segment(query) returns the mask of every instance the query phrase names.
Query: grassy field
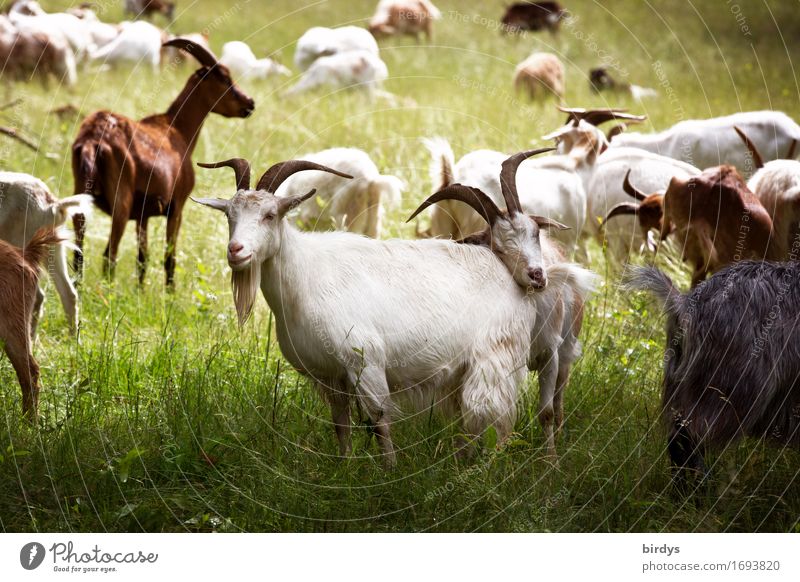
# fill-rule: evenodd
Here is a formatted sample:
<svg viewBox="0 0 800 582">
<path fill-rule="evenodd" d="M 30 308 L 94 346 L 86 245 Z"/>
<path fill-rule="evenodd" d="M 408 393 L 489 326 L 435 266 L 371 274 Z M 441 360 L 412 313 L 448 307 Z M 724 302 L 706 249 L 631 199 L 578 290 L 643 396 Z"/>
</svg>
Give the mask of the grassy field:
<svg viewBox="0 0 800 582">
<path fill-rule="evenodd" d="M 237 327 L 225 259 L 227 228 L 222 217 L 190 203 L 179 243 L 177 293 L 164 293 L 161 260 L 164 222 L 151 220 L 151 268 L 143 290 L 135 281 L 135 238 L 129 225 L 114 283 L 101 278 L 101 257 L 110 225 L 106 216 L 96 212 L 89 227 L 79 342 L 70 336 L 51 283 L 35 353 L 42 367 L 41 422 L 35 429 L 20 419 L 20 391 L 7 357 L 0 358 L 0 530 L 14 531 L 800 531 L 800 455 L 749 441 L 710 460 L 714 476 L 709 489 L 682 499 L 672 491 L 659 410 L 663 321 L 645 298 L 620 294 L 600 248 L 591 246 L 589 266 L 604 276 L 604 284 L 590 303 L 582 337 L 585 355 L 576 365 L 566 397 L 567 426 L 557 467 L 545 460 L 542 433 L 535 415 L 537 384 L 532 376 L 512 442 L 501 450 L 488 450 L 470 465 L 453 459 L 451 441 L 459 427 L 425 412 L 395 422 L 394 435 L 400 461 L 395 472 L 384 472 L 365 430 L 354 430 L 354 456 L 338 459 L 329 412 L 311 386 L 282 359 L 264 300 L 242 332 Z M 289 101 L 278 96 L 291 80 L 244 85 L 258 105 L 247 121 L 209 118 L 194 156 L 195 162 L 247 156 L 258 174 L 272 163 L 331 146 L 355 146 L 365 149 L 382 169 L 409 182 L 402 209 L 389 217 L 387 236 L 412 237 L 415 232 L 403 220 L 433 188 L 427 175 L 428 156 L 419 138 L 438 135 L 448 138 L 458 156 L 477 148 L 519 151 L 564 121 L 552 105 L 533 106 L 516 99 L 510 81 L 514 65 L 534 49 L 556 51 L 567 64 L 567 102 L 575 106 L 628 106 L 651 117 L 644 130 L 664 128 L 680 120 L 762 108 L 780 109 L 800 119 L 794 64 L 800 56 L 796 4 L 783 2 L 644 2 L 571 0 L 569 7 L 577 18 L 558 35 L 502 36 L 495 28 L 505 2 L 437 1 L 444 14 L 431 43 L 418 44 L 407 38 L 382 41 L 382 53 L 391 73 L 386 88 L 402 98 L 398 103 L 372 102 L 350 92 L 320 93 Z M 192 69 L 155 74 L 142 67 L 111 72 L 83 71 L 75 89 L 3 82 L 4 100 L 24 99 L 0 114 L 0 124 L 24 127 L 55 157 L 34 154 L 11 141 L 0 141 L 0 167 L 39 175 L 60 197 L 73 193 L 69 151 L 81 117 L 61 119 L 49 111 L 71 102 L 84 114 L 103 107 L 135 117 L 166 109 Z M 180 0 L 175 33 L 208 30 L 215 51 L 227 40 L 244 39 L 259 53 L 278 53 L 291 64 L 294 41 L 312 25 L 363 24 L 374 8 L 374 1 L 324 0 L 318 2 Z M 662 97 L 640 105 L 621 98 L 610 102 L 588 91 L 587 70 L 605 61 L 634 83 L 658 88 Z M 195 194 L 231 196 L 233 181 L 229 172 L 199 170 Z M 100 2 L 103 20 L 121 20 L 120 2 Z M 62 0 L 42 2 L 49 11 L 72 4 Z"/>
</svg>

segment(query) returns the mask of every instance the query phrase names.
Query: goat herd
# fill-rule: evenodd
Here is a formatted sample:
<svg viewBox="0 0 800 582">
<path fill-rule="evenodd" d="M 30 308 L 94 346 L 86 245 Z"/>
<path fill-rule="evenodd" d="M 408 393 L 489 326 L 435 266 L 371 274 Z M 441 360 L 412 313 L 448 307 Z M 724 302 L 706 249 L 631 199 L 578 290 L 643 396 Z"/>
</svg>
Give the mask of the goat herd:
<svg viewBox="0 0 800 582">
<path fill-rule="evenodd" d="M 748 435 L 800 447 L 800 333 L 796 327 L 800 304 L 797 253 L 800 242 L 800 164 L 794 159 L 800 127 L 782 112 L 746 112 L 715 119 L 684 121 L 659 134 L 623 133 L 627 125 L 646 120 L 619 109 L 560 108 L 568 119 L 545 138 L 556 141 L 555 153 L 529 160 L 550 148 L 509 154 L 480 149 L 457 161 L 446 139 L 427 139 L 436 190 L 408 220 L 430 208 L 430 228 L 413 240 L 380 240 L 382 213 L 398 204 L 405 182 L 380 173 L 365 151 L 337 147 L 271 166 L 252 188 L 250 162 L 237 158 L 198 166 L 232 169 L 236 177 L 231 199 L 199 198 L 194 201 L 224 213 L 230 226 L 227 254 L 239 323 L 247 321 L 260 289 L 275 317 L 277 337 L 285 359 L 316 383 L 329 402 L 341 454 L 350 452 L 351 404 L 355 398 L 372 421 L 386 465 L 396 462 L 390 431 L 398 396 L 421 408 L 435 403 L 447 414 L 461 418 L 464 436 L 458 450 L 469 453 L 472 441 L 493 427 L 501 441 L 512 432 L 527 370 L 537 370 L 540 389 L 538 413 L 548 454 L 555 456 L 570 368 L 577 357 L 584 305 L 596 284 L 596 275 L 575 263 L 589 237 L 602 241 L 610 261 L 625 261 L 630 247 L 656 251 L 664 240 L 674 239 L 692 268 L 692 290 L 684 296 L 655 268 L 628 268 L 624 285 L 654 292 L 668 315 L 663 404 L 671 458 L 677 467 L 703 472 L 702 453 Z M 138 241 L 138 277 L 145 280 L 148 218 L 167 217 L 166 284 L 174 288 L 175 256 L 183 208 L 196 183 L 191 155 L 207 114 L 246 119 L 256 105 L 232 79 L 289 72 L 271 59 L 257 59 L 243 42 L 228 43 L 219 61 L 200 35 L 171 38 L 142 32 L 153 24 L 140 20 L 113 26 L 101 23 L 86 6 L 73 13 L 48 14 L 34 1 L 20 0 L 0 20 L 0 44 L 7 74 L 30 76 L 30 58 L 37 73 L 75 82 L 75 57 L 114 63 L 128 58 L 158 63 L 163 50 L 185 51 L 201 64 L 165 113 L 134 120 L 107 110 L 85 118 L 71 149 L 75 195 L 59 201 L 38 178 L 22 173 L 0 172 L 0 336 L 22 386 L 24 415 L 36 417 L 39 383 L 32 345 L 43 297 L 38 287 L 38 263 L 50 253 L 53 279 L 73 331 L 78 329 L 77 293 L 68 273 L 65 246 L 75 247 L 75 270 L 81 276 L 83 239 L 89 203 L 111 216 L 111 232 L 104 256 L 105 273 L 112 278 L 123 230 L 134 219 Z M 294 63 L 305 73 L 289 94 L 324 85 L 356 86 L 376 91 L 387 73 L 374 40 L 388 34 L 427 34 L 441 13 L 426 0 L 382 0 L 369 27 L 312 28 L 298 41 Z M 555 56 L 538 54 L 518 67 L 515 82 L 563 95 L 563 68 Z M 556 28 L 564 12 L 555 2 L 510 6 L 503 21 L 508 29 Z M 71 216 L 75 227 L 75 246 L 55 229 Z M 173 5 L 144 1 L 146 6 L 172 15 Z M 590 77 L 595 86 L 610 83 L 595 70 Z M 606 134 L 598 127 L 614 119 L 620 124 Z"/>
</svg>

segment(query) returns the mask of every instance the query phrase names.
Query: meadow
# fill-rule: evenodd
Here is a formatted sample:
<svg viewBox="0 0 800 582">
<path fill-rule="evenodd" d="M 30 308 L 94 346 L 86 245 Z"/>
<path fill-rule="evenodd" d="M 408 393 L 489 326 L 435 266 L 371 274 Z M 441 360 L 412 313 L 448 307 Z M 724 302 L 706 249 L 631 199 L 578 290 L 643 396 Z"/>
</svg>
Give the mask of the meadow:
<svg viewBox="0 0 800 582">
<path fill-rule="evenodd" d="M 646 297 L 622 292 L 600 246 L 590 242 L 587 265 L 604 277 L 588 308 L 582 335 L 585 355 L 576 363 L 565 400 L 566 430 L 558 444 L 559 464 L 545 458 L 542 431 L 536 418 L 537 380 L 531 375 L 513 438 L 500 449 L 488 437 L 485 451 L 472 462 L 457 461 L 451 452 L 458 426 L 427 410 L 398 420 L 393 428 L 399 466 L 385 472 L 364 421 L 356 413 L 353 457 L 339 459 L 328 409 L 305 378 L 297 374 L 281 356 L 266 303 L 260 298 L 254 316 L 241 331 L 236 322 L 225 255 L 228 228 L 222 216 L 189 202 L 179 243 L 176 292 L 165 293 L 163 263 L 164 220 L 150 221 L 150 270 L 142 289 L 136 283 L 134 229 L 128 225 L 114 282 L 103 279 L 100 264 L 111 221 L 98 210 L 89 223 L 79 338 L 71 338 L 51 282 L 43 276 L 48 297 L 35 351 L 43 372 L 40 422 L 35 428 L 21 419 L 20 389 L 7 358 L 0 358 L 0 527 L 3 531 L 316 531 L 707 532 L 800 531 L 800 454 L 748 441 L 708 459 L 714 475 L 708 487 L 681 497 L 673 489 L 659 410 L 664 319 Z M 446 136 L 458 157 L 476 148 L 521 151 L 564 122 L 552 103 L 535 106 L 512 92 L 513 67 L 533 50 L 556 51 L 567 65 L 567 102 L 572 106 L 624 106 L 650 117 L 642 131 L 666 128 L 679 120 L 770 108 L 800 119 L 800 89 L 794 67 L 800 56 L 800 23 L 794 3 L 754 0 L 727 2 L 570 0 L 573 20 L 555 37 L 547 33 L 507 36 L 496 30 L 505 2 L 439 0 L 443 16 L 430 43 L 401 38 L 381 41 L 382 56 L 391 71 L 385 88 L 399 97 L 394 104 L 347 91 L 320 92 L 290 100 L 280 97 L 292 78 L 241 85 L 257 101 L 254 115 L 246 120 L 209 117 L 194 155 L 195 162 L 247 157 L 258 175 L 272 163 L 329 147 L 352 146 L 366 150 L 383 172 L 397 175 L 408 183 L 401 208 L 388 216 L 384 236 L 413 238 L 415 226 L 404 219 L 433 189 L 421 137 Z M 0 112 L 0 124 L 21 127 L 43 145 L 39 155 L 10 140 L 0 141 L 0 168 L 38 175 L 61 197 L 73 193 L 69 148 L 83 116 L 101 107 L 134 117 L 165 110 L 193 70 L 190 66 L 153 72 L 143 66 L 111 71 L 83 70 L 75 88 L 2 82 L 2 102 L 22 101 Z M 217 53 L 226 40 L 243 39 L 259 54 L 277 54 L 291 67 L 294 41 L 311 25 L 365 24 L 376 2 L 343 0 L 179 0 L 173 33 L 206 30 Z M 605 62 L 620 78 L 659 90 L 660 98 L 641 103 L 589 91 L 587 70 Z M 233 181 L 230 172 L 198 170 L 195 195 L 231 197 Z M 98 1 L 103 21 L 122 20 L 121 2 Z M 686 288 L 688 279 L 676 256 L 657 259 Z M 50 111 L 70 102 L 81 113 L 61 118 Z M 72 1 L 42 1 L 53 12 Z"/>
</svg>

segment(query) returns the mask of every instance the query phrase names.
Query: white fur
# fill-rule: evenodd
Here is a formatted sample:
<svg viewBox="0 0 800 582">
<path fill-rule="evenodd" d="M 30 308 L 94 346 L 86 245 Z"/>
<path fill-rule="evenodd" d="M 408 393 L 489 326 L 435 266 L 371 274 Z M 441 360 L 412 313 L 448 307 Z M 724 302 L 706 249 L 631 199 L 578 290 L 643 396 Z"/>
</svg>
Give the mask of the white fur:
<svg viewBox="0 0 800 582">
<path fill-rule="evenodd" d="M 282 75 L 287 76 L 291 74 L 291 70 L 269 58 L 257 59 L 250 47 L 246 43 L 239 41 L 230 41 L 223 46 L 220 62 L 230 69 L 234 77 L 241 79 L 264 79 L 276 75 Z"/>
<path fill-rule="evenodd" d="M 27 174 L 11 172 L 0 172 L 0 238 L 15 246 L 22 247 L 30 240 L 38 229 L 44 226 L 58 227 L 64 224 L 67 218 L 76 212 L 85 213 L 90 211 L 92 204 L 92 196 L 78 195 L 59 200 L 53 196 L 44 182 Z M 77 329 L 78 313 L 78 299 L 77 292 L 68 274 L 65 246 L 63 242 L 51 248 L 47 267 L 61 300 L 68 322 L 73 332 Z M 34 333 L 39 310 L 40 306 L 35 311 Z M 40 291 L 39 302 L 44 298 Z"/>
<path fill-rule="evenodd" d="M 9 11 L 8 17 L 20 30 L 24 30 L 42 33 L 49 37 L 66 39 L 74 52 L 76 60 L 79 62 L 85 59 L 96 46 L 89 25 L 84 21 L 71 14 L 65 13 L 46 13 L 37 2 L 29 0 L 20 0 L 13 5 Z"/>
<path fill-rule="evenodd" d="M 314 61 L 295 85 L 285 92 L 287 96 L 301 93 L 322 87 L 335 88 L 355 88 L 366 91 L 372 95 L 382 93 L 382 84 L 388 77 L 388 71 L 386 65 L 377 55 L 367 51 L 359 50 L 344 52 L 318 58 Z"/>
<path fill-rule="evenodd" d="M 125 62 L 149 64 L 154 70 L 160 66 L 162 42 L 166 39 L 164 32 L 156 26 L 144 21 L 128 21 L 120 23 L 120 32 L 115 39 L 99 49 L 91 53 L 91 60 L 102 61 L 107 64 L 114 65 Z"/>
<path fill-rule="evenodd" d="M 57 31 L 47 35 L 48 42 L 52 49 L 53 62 L 48 63 L 26 63 L 27 67 L 40 71 L 52 70 L 65 85 L 72 86 L 77 82 L 77 74 L 75 56 L 66 38 Z M 33 36 L 39 32 L 35 27 L 17 26 L 6 15 L 0 15 L 0 44 L 4 47 L 4 52 L 8 52 L 16 44 L 32 43 L 38 47 L 38 41 Z M 15 63 L 4 63 L 5 67 L 17 66 Z M 50 65 L 44 68 L 45 64 Z"/>
<path fill-rule="evenodd" d="M 314 27 L 306 31 L 298 40 L 294 58 L 295 65 L 301 71 L 307 70 L 318 58 L 351 51 L 365 51 L 377 57 L 379 53 L 378 44 L 372 35 L 365 29 L 354 26 L 344 26 L 336 28 Z"/>
<path fill-rule="evenodd" d="M 533 158 L 522 163 L 518 169 L 516 183 L 522 208 L 526 213 L 544 216 L 569 226 L 570 230 L 556 231 L 551 234 L 572 252 L 584 225 L 586 214 L 586 195 L 577 165 L 567 156 L 551 156 L 543 158 Z M 455 164 L 452 150 L 447 140 L 437 138 L 424 141 L 433 157 L 431 168 L 431 177 L 436 190 L 448 185 L 441 180 L 444 175 L 452 176 L 452 183 L 458 183 L 479 188 L 493 199 L 500 208 L 505 208 L 500 186 L 499 176 L 502 162 L 507 158 L 507 154 L 490 150 L 479 150 L 466 154 Z M 447 200 L 434 205 L 431 216 L 431 232 L 433 236 L 459 238 L 483 229 L 485 224 L 478 214 L 465 203 Z"/>
<path fill-rule="evenodd" d="M 312 189 L 317 189 L 316 198 L 302 204 L 298 210 L 298 219 L 305 228 L 323 230 L 334 228 L 366 235 L 375 238 L 380 238 L 382 221 L 386 209 L 396 208 L 400 202 L 401 194 L 405 186 L 401 179 L 388 175 L 381 175 L 377 167 L 366 152 L 355 148 L 334 148 L 303 155 L 297 158 L 330 167 L 354 177 L 354 179 L 347 179 L 325 172 L 301 172 L 288 178 L 277 191 L 277 196 L 293 196 L 305 194 Z"/>
<path fill-rule="evenodd" d="M 759 199 L 773 219 L 773 236 L 771 240 L 774 256 L 789 260 L 797 260 L 800 256 L 800 230 L 797 225 L 800 221 L 800 162 L 793 160 L 774 160 L 767 163 L 754 174 L 748 182 L 748 187 Z"/>
<path fill-rule="evenodd" d="M 686 162 L 702 169 L 724 164 L 734 165 L 744 177 L 751 176 L 755 170 L 753 162 L 733 127 L 737 126 L 753 141 L 765 161 L 779 159 L 785 156 L 793 139 L 800 139 L 800 126 L 784 113 L 775 111 L 752 111 L 708 119 L 683 121 L 662 132 L 649 134 L 628 132 L 617 135 L 611 141 L 612 148 L 623 147 L 635 147 Z"/>
</svg>

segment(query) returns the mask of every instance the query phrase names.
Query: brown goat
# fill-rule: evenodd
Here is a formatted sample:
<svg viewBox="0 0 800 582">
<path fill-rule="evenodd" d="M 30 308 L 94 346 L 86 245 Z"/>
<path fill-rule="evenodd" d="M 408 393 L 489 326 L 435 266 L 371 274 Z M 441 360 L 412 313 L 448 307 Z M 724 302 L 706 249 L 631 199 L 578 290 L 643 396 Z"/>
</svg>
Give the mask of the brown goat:
<svg viewBox="0 0 800 582">
<path fill-rule="evenodd" d="M 509 32 L 528 31 L 538 31 L 546 29 L 553 33 L 558 31 L 561 21 L 567 17 L 567 11 L 557 2 L 551 1 L 543 2 L 519 2 L 508 6 L 501 20 L 505 30 Z"/>
<path fill-rule="evenodd" d="M 27 80 L 36 74 L 45 85 L 51 75 L 68 85 L 73 85 L 76 81 L 76 66 L 74 56 L 70 47 L 65 41 L 49 37 L 42 33 L 20 30 L 4 15 L 0 15 L 0 66 L 0 75 L 7 76 L 15 80 Z"/>
<path fill-rule="evenodd" d="M 150 17 L 155 14 L 161 14 L 172 21 L 174 17 L 175 3 L 163 0 L 125 0 L 125 13 L 132 14 L 136 17 L 141 16 Z"/>
<path fill-rule="evenodd" d="M 543 91 L 543 97 L 554 95 L 559 101 L 563 100 L 565 88 L 564 69 L 563 65 L 556 55 L 551 53 L 535 52 L 517 66 L 514 75 L 514 86 L 516 90 L 525 92 L 535 101 Z"/>
<path fill-rule="evenodd" d="M 255 108 L 254 101 L 234 84 L 227 68 L 207 49 L 187 39 L 175 38 L 164 45 L 180 48 L 194 56 L 203 66 L 192 75 L 184 88 L 165 113 L 150 116 L 138 121 L 107 111 L 98 111 L 88 116 L 82 124 L 72 150 L 72 161 L 75 192 L 91 194 L 97 207 L 112 216 L 111 232 L 105 252 L 104 272 L 112 278 L 121 238 L 128 220 L 136 220 L 138 241 L 138 274 L 140 285 L 144 281 L 147 258 L 147 222 L 151 216 L 167 216 L 167 241 L 165 259 L 166 283 L 169 288 L 174 287 L 175 255 L 183 208 L 194 186 L 195 178 L 191 157 L 204 121 L 209 113 L 216 113 L 225 117 L 247 118 Z M 84 216 L 75 215 L 76 243 L 83 249 Z M 75 268 L 79 275 L 82 271 L 82 254 L 75 254 Z"/>
<path fill-rule="evenodd" d="M 368 27 L 369 32 L 378 38 L 394 35 L 405 35 L 414 36 L 418 41 L 420 34 L 424 34 L 427 40 L 432 40 L 432 23 L 435 17 L 427 3 L 416 0 L 406 0 L 394 4 L 388 7 L 387 13 L 381 17 L 375 17 Z"/>
<path fill-rule="evenodd" d="M 32 327 L 38 288 L 38 281 L 41 263 L 50 250 L 50 246 L 60 243 L 62 239 L 56 234 L 52 227 L 39 229 L 22 250 L 0 239 L 0 339 L 18 378 L 22 392 L 22 402 L 23 414 L 32 420 L 36 417 L 39 393 L 39 367 L 32 354 Z"/>
<path fill-rule="evenodd" d="M 693 266 L 692 287 L 705 279 L 707 275 L 735 262 L 748 259 L 761 260 L 775 259 L 771 238 L 773 225 L 771 217 L 759 200 L 749 189 L 734 166 L 724 165 L 707 169 L 701 175 L 686 179 L 673 178 L 663 196 L 659 194 L 645 195 L 631 186 L 626 176 L 625 191 L 642 202 L 638 207 L 619 205 L 613 208 L 605 220 L 620 214 L 636 214 L 643 230 L 658 228 L 662 240 L 674 232 L 683 250 L 683 258 Z"/>
</svg>

